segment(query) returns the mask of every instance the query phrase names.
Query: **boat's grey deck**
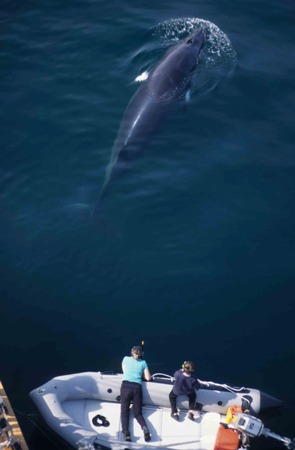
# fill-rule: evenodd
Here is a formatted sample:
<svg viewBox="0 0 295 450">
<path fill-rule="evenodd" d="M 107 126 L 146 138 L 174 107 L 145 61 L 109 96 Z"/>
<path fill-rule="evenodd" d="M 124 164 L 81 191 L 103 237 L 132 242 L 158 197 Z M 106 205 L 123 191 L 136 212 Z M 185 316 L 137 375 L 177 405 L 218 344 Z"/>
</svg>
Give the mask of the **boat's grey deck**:
<svg viewBox="0 0 295 450">
<path fill-rule="evenodd" d="M 143 413 L 152 436 L 149 446 L 155 446 L 189 450 L 213 450 L 216 436 L 220 421 L 220 415 L 217 413 L 208 413 L 199 418 L 192 421 L 188 419 L 185 411 L 181 412 L 179 423 L 170 417 L 170 409 L 166 408 L 157 408 L 150 406 L 143 408 Z M 64 411 L 83 427 L 89 429 L 90 427 L 97 432 L 101 439 L 107 441 L 111 440 L 122 441 L 121 425 L 120 420 L 120 405 L 106 402 L 101 402 L 93 400 L 67 401 L 63 403 Z M 142 430 L 136 420 L 134 420 L 131 407 L 130 422 L 130 430 L 132 437 L 132 442 L 143 447 L 148 445 L 144 442 Z M 105 416 L 111 425 L 107 427 L 92 425 L 92 419 L 98 414 Z"/>
</svg>

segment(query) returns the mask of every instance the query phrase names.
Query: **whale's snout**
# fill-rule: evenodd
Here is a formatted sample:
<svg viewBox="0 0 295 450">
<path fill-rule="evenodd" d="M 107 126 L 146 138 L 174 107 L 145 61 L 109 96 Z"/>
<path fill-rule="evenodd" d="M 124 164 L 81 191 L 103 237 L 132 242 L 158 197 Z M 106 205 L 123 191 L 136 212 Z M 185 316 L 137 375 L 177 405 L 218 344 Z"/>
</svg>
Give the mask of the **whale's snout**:
<svg viewBox="0 0 295 450">
<path fill-rule="evenodd" d="M 202 29 L 196 31 L 189 36 L 186 41 L 186 44 L 198 48 L 196 49 L 200 50 L 204 42 L 204 33 Z"/>
</svg>

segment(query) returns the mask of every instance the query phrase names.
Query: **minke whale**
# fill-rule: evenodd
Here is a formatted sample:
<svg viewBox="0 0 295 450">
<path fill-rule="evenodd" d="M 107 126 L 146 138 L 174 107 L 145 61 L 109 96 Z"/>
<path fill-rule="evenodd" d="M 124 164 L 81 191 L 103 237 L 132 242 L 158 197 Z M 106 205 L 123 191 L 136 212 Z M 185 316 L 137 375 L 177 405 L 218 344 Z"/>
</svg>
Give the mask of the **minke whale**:
<svg viewBox="0 0 295 450">
<path fill-rule="evenodd" d="M 156 135 L 179 100 L 184 99 L 190 88 L 192 76 L 196 67 L 204 41 L 204 34 L 203 30 L 197 30 L 179 43 L 168 50 L 161 60 L 155 66 L 147 78 L 141 85 L 130 101 L 123 116 L 114 144 L 110 161 L 107 167 L 105 179 L 101 191 L 97 207 L 112 183 L 121 173 L 130 168 L 134 161 L 150 143 L 152 137 Z"/>
</svg>

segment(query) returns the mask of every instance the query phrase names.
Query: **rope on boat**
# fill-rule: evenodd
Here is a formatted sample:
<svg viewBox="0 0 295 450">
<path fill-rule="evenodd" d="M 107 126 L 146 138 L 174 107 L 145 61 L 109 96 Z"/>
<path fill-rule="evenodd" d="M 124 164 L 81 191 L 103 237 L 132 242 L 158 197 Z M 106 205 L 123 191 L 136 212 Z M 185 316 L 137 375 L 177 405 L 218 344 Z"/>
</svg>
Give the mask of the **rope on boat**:
<svg viewBox="0 0 295 450">
<path fill-rule="evenodd" d="M 244 387 L 232 387 L 226 384 L 220 384 L 215 382 L 209 381 L 205 381 L 198 379 L 199 383 L 204 386 L 211 387 L 209 386 L 222 388 L 231 392 L 236 393 L 242 392 L 247 389 Z M 161 373 L 156 373 L 152 375 L 152 379 L 154 378 L 165 379 L 171 381 L 172 383 L 175 379 L 174 377 L 167 374 Z"/>
<path fill-rule="evenodd" d="M 243 391 L 247 388 L 243 387 L 232 387 L 226 384 L 221 384 L 214 382 L 210 381 L 206 381 L 198 380 L 200 383 L 201 384 L 208 387 L 211 386 L 221 387 L 222 388 L 234 393 L 238 393 Z"/>
<path fill-rule="evenodd" d="M 164 380 L 171 381 L 172 383 L 175 379 L 174 377 L 167 374 L 161 373 L 156 373 L 151 376 L 152 379 L 157 378 Z"/>
<path fill-rule="evenodd" d="M 222 384 L 210 381 L 205 381 L 198 379 L 199 382 L 201 386 L 208 387 L 212 387 L 221 388 L 235 394 L 241 398 L 243 400 L 250 406 L 250 402 L 251 403 L 247 397 L 243 395 L 243 392 L 247 389 L 244 387 L 233 387 L 226 384 Z M 156 378 L 169 381 L 171 382 L 176 381 L 174 377 L 167 374 L 161 373 L 156 373 L 152 375 L 152 379 L 156 379 Z"/>
<path fill-rule="evenodd" d="M 248 405 L 250 409 L 251 402 L 246 396 L 241 393 L 247 389 L 244 387 L 232 387 L 226 384 L 221 384 L 210 381 L 206 381 L 198 380 L 201 385 L 209 387 L 211 386 L 214 387 L 218 387 L 226 390 L 237 395 L 238 396 L 248 404 Z"/>
</svg>

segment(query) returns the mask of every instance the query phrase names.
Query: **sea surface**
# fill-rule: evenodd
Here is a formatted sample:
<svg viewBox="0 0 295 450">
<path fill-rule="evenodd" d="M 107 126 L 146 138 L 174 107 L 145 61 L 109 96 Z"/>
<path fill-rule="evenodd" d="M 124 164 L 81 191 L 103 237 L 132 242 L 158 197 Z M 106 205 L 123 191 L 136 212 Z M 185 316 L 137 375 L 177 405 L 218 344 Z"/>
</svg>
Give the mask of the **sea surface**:
<svg viewBox="0 0 295 450">
<path fill-rule="evenodd" d="M 199 379 L 255 387 L 287 402 L 279 417 L 269 419 L 265 424 L 279 434 L 295 437 L 295 341 L 294 332 L 295 292 L 295 94 L 294 84 L 295 58 L 295 4 L 293 0 L 148 0 L 113 0 L 32 1 L 1 0 L 0 9 L 0 156 L 0 297 L 1 305 L 0 376 L 19 419 L 31 450 L 56 449 L 56 444 L 39 431 L 28 392 L 54 376 L 83 371 L 120 370 L 121 360 L 133 346 L 145 341 L 145 357 L 152 372 L 174 373 L 187 358 L 195 361 Z M 167 50 L 199 26 L 205 30 L 206 40 L 194 76 L 189 99 L 180 101 L 170 119 L 129 171 L 116 181 L 103 202 L 102 220 L 96 221 L 93 215 L 111 156 L 112 149 L 124 110 L 141 83 L 135 79 L 151 69 Z"/>
</svg>

